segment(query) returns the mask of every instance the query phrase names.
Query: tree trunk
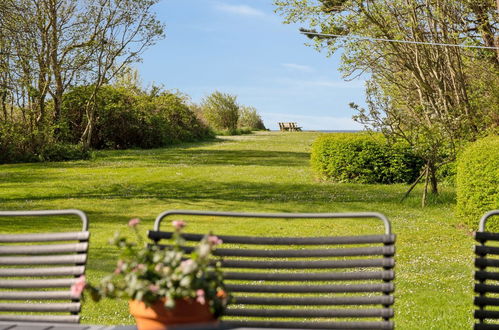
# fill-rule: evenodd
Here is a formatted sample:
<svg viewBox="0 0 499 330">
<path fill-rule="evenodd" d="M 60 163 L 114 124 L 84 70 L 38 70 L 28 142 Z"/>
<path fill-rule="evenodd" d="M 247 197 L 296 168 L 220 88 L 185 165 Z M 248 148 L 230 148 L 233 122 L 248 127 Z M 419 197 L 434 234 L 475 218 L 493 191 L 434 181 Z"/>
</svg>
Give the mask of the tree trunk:
<svg viewBox="0 0 499 330">
<path fill-rule="evenodd" d="M 438 191 L 436 171 L 437 170 L 434 163 L 429 163 L 429 176 L 431 193 L 434 194 L 438 194 Z"/>
</svg>

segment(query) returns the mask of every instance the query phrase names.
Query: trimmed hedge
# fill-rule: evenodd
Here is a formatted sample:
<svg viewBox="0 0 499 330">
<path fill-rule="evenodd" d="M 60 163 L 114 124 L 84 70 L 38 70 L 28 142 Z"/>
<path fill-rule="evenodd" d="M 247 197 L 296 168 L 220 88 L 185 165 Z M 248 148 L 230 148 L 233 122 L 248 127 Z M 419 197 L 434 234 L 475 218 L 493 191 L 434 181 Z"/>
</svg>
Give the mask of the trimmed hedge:
<svg viewBox="0 0 499 330">
<path fill-rule="evenodd" d="M 390 184 L 395 183 L 409 183 L 414 181 L 418 176 L 423 163 L 422 159 L 414 155 L 409 146 L 401 143 L 393 145 L 389 145 L 385 138 L 380 134 L 356 133 L 334 133 L 322 135 L 314 141 L 312 146 L 311 161 L 312 167 L 321 179 L 330 180 L 337 182 L 376 183 Z"/>
<path fill-rule="evenodd" d="M 478 230 L 478 223 L 481 217 L 488 211 L 495 209 L 499 209 L 499 136 L 495 135 L 480 139 L 470 145 L 458 156 L 457 169 L 457 214 L 474 230 Z M 497 218 L 486 226 L 490 230 L 499 231 L 499 222 Z"/>
</svg>

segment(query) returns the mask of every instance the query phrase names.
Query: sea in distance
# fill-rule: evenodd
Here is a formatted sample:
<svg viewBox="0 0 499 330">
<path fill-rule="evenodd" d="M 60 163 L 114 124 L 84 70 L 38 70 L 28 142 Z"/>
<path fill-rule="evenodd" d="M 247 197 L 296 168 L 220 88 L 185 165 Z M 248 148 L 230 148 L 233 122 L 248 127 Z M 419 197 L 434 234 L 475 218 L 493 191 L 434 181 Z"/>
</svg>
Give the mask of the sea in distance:
<svg viewBox="0 0 499 330">
<path fill-rule="evenodd" d="M 361 132 L 364 130 L 303 130 L 303 132 L 312 132 L 329 133 L 350 133 Z M 278 130 L 270 130 L 273 131 L 280 131 Z"/>
</svg>

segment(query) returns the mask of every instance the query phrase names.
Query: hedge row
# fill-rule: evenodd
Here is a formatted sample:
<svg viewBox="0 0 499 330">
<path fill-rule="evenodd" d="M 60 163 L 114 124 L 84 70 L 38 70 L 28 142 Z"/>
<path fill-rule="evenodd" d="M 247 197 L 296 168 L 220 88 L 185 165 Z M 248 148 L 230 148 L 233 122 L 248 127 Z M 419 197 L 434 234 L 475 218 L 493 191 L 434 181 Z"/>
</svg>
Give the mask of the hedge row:
<svg viewBox="0 0 499 330">
<path fill-rule="evenodd" d="M 153 96 L 145 94 L 134 94 L 125 89 L 112 86 L 103 86 L 97 95 L 96 118 L 94 132 L 90 146 L 95 149 L 158 148 L 181 142 L 197 141 L 213 137 L 211 130 L 199 120 L 181 96 L 165 91 Z M 65 95 L 62 110 L 62 127 L 59 136 L 62 141 L 68 143 L 78 143 L 87 125 L 87 119 L 82 110 L 92 92 L 91 86 L 82 86 L 73 89 Z"/>
<path fill-rule="evenodd" d="M 479 219 L 487 212 L 494 209 L 499 209 L 499 136 L 495 135 L 481 139 L 471 144 L 459 155 L 457 165 L 457 213 L 473 230 L 477 230 Z M 497 217 L 487 225 L 487 229 L 493 231 L 499 231 L 499 220 Z"/>
<path fill-rule="evenodd" d="M 415 156 L 409 146 L 401 143 L 393 145 L 388 144 L 385 138 L 380 134 L 356 133 L 334 133 L 330 134 L 324 134 L 315 140 L 312 146 L 311 161 L 312 166 L 318 176 L 322 179 L 331 180 L 335 182 L 380 183 L 386 184 L 395 183 L 406 183 L 413 182 L 419 175 L 423 162 L 419 157 Z"/>
</svg>

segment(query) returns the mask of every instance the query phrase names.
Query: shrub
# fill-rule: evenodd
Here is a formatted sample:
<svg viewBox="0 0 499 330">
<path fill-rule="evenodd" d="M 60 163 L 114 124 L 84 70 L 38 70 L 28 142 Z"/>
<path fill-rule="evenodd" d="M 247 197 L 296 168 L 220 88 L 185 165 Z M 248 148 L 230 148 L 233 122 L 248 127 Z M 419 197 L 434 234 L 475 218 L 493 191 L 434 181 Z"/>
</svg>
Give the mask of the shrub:
<svg viewBox="0 0 499 330">
<path fill-rule="evenodd" d="M 416 179 L 423 163 L 421 159 L 414 155 L 408 145 L 400 143 L 389 145 L 383 136 L 379 134 L 355 133 L 335 133 L 322 135 L 312 144 L 311 165 L 320 178 L 340 182 L 375 183 L 409 183 Z"/>
<path fill-rule="evenodd" d="M 203 98 L 201 105 L 203 113 L 203 116 L 211 127 L 217 130 L 236 130 L 239 116 L 239 106 L 236 101 L 236 96 L 216 91 L 204 99 Z"/>
<path fill-rule="evenodd" d="M 494 135 L 479 140 L 471 144 L 458 156 L 457 169 L 457 214 L 474 230 L 478 229 L 478 224 L 479 220 L 483 214 L 490 210 L 499 208 L 499 135 Z M 490 222 L 487 228 L 495 231 L 499 231 L 499 222 Z"/>
<path fill-rule="evenodd" d="M 261 118 L 257 113 L 257 109 L 253 107 L 241 106 L 239 111 L 238 128 L 246 128 L 252 130 L 264 130 L 266 129 Z"/>
<path fill-rule="evenodd" d="M 58 143 L 51 143 L 43 147 L 40 153 L 39 158 L 40 161 L 53 161 L 51 162 L 60 161 L 64 161 L 84 159 L 89 159 L 91 155 L 90 150 L 85 150 L 81 144 L 75 145 L 76 144 Z"/>
<path fill-rule="evenodd" d="M 202 123 L 188 107 L 184 98 L 176 94 L 166 91 L 150 94 L 152 95 L 132 93 L 125 89 L 112 86 L 104 86 L 97 95 L 96 121 L 91 144 L 91 148 L 102 149 L 121 149 L 137 147 L 142 148 L 150 148 L 161 147 L 180 142 L 201 140 L 213 136 L 208 127 Z M 85 128 L 87 120 L 81 110 L 90 95 L 91 87 L 85 86 L 76 88 L 64 96 L 63 113 L 64 122 L 61 137 L 66 143 L 77 143 Z"/>
<path fill-rule="evenodd" d="M 37 157 L 36 157 L 30 136 L 25 132 L 29 130 L 20 123 L 10 123 L 0 122 L 0 163 L 7 163 L 28 162 L 37 161 Z"/>
</svg>

